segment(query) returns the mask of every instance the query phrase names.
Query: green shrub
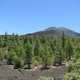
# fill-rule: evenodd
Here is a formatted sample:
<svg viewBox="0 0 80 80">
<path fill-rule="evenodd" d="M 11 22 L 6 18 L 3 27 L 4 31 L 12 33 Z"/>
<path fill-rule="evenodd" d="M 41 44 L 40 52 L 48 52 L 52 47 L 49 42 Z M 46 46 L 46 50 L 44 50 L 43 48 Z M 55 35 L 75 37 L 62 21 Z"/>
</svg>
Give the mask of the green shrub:
<svg viewBox="0 0 80 80">
<path fill-rule="evenodd" d="M 66 74 L 63 78 L 63 80 L 80 80 L 80 60 L 77 60 L 77 62 L 69 66 L 68 71 L 71 73 Z"/>
<path fill-rule="evenodd" d="M 80 74 L 78 73 L 72 72 L 67 74 L 66 74 L 63 79 L 64 80 L 80 80 Z"/>
<path fill-rule="evenodd" d="M 15 69 L 22 68 L 24 65 L 24 60 L 19 57 L 15 56 L 14 57 L 14 61 L 13 59 L 14 63 L 14 67 Z"/>
<path fill-rule="evenodd" d="M 78 61 L 74 63 L 75 64 L 69 65 L 68 70 L 68 72 L 72 72 L 71 71 L 80 69 L 80 60 L 76 60 Z"/>
<path fill-rule="evenodd" d="M 68 72 L 71 72 L 73 69 L 72 65 L 69 65 L 68 68 Z"/>
<path fill-rule="evenodd" d="M 0 50 L 0 61 L 3 61 L 4 57 L 4 56 Z"/>
<path fill-rule="evenodd" d="M 51 78 L 49 77 L 40 77 L 40 78 L 36 80 L 51 80 Z"/>
<path fill-rule="evenodd" d="M 13 64 L 13 58 L 15 55 L 15 53 L 11 51 L 7 54 L 7 64 Z"/>
<path fill-rule="evenodd" d="M 33 66 L 39 66 L 39 62 L 35 60 L 33 64 L 35 65 Z"/>
</svg>

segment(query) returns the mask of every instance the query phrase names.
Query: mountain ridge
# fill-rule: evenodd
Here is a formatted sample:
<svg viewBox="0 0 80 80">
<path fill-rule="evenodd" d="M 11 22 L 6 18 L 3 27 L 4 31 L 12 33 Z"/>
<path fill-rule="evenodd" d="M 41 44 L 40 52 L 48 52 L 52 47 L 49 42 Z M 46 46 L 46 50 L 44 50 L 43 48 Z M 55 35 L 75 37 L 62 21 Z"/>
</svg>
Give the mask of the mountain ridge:
<svg viewBox="0 0 80 80">
<path fill-rule="evenodd" d="M 55 27 L 50 27 L 42 31 L 34 32 L 36 33 L 26 34 L 29 35 L 34 35 L 32 36 L 41 35 L 47 35 L 56 36 L 60 36 L 62 34 L 63 30 L 66 35 L 75 36 L 80 36 L 80 33 L 74 31 L 64 27 L 57 27 L 59 28 Z"/>
</svg>

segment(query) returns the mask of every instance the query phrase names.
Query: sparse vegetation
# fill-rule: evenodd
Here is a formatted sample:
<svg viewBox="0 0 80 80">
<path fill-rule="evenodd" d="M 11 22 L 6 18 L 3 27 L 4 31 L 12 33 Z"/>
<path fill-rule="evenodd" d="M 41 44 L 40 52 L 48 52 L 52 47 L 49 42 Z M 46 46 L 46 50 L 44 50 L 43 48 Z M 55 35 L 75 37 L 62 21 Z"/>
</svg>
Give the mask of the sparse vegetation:
<svg viewBox="0 0 80 80">
<path fill-rule="evenodd" d="M 36 80 L 51 80 L 51 78 L 49 77 L 40 77 L 40 78 Z"/>
<path fill-rule="evenodd" d="M 73 64 L 69 66 L 69 71 L 68 69 L 69 73 L 64 76 L 63 79 L 64 80 L 80 80 L 80 60 L 76 60 L 78 61 Z"/>
</svg>

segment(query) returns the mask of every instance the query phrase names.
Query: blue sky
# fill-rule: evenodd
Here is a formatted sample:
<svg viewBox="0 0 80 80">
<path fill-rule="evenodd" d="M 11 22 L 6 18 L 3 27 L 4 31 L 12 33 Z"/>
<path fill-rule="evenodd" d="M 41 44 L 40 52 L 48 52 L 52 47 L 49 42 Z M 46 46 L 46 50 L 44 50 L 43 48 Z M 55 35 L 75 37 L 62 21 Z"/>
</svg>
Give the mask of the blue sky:
<svg viewBox="0 0 80 80">
<path fill-rule="evenodd" d="M 0 34 L 4 34 L 6 30 L 9 33 L 7 34 L 12 34 L 14 32 L 16 34 L 18 33 L 19 35 L 24 34 L 30 33 L 38 31 L 43 30 L 49 27 L 65 27 L 71 29 L 75 31 L 80 32 L 80 0 L 0 0 Z"/>
</svg>

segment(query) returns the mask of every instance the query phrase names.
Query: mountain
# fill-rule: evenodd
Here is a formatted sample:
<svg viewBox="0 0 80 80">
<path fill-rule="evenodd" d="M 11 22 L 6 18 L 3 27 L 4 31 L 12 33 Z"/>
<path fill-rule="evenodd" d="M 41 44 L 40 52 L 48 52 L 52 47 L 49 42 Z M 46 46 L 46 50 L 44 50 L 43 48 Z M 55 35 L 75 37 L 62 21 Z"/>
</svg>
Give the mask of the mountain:
<svg viewBox="0 0 80 80">
<path fill-rule="evenodd" d="M 42 31 L 37 32 L 30 34 L 27 35 L 35 35 L 33 36 L 40 35 L 46 35 L 57 36 L 61 36 L 62 32 L 64 31 L 65 34 L 71 36 L 80 36 L 80 33 L 78 33 L 69 29 L 62 27 L 57 28 L 55 27 L 50 27 Z"/>
<path fill-rule="evenodd" d="M 55 30 L 57 32 L 63 32 L 63 30 L 65 34 L 76 36 L 80 36 L 80 33 L 78 33 L 69 29 L 62 27 L 57 28 L 55 27 L 51 27 L 46 29 L 43 31 L 48 31 Z"/>
</svg>

